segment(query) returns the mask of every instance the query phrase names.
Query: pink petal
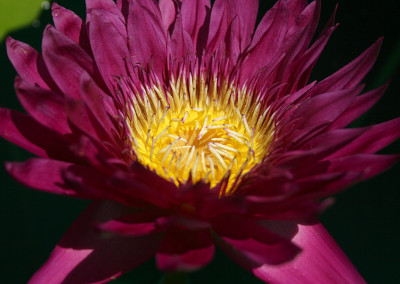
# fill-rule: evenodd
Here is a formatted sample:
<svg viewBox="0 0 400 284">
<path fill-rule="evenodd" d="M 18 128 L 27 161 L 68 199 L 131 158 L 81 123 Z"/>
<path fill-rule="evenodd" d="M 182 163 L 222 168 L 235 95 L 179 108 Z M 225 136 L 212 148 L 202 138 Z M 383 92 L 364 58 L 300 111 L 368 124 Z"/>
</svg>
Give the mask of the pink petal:
<svg viewBox="0 0 400 284">
<path fill-rule="evenodd" d="M 274 266 L 266 264 L 260 267 L 251 269 L 255 276 L 271 284 L 302 283 L 344 283 L 353 284 L 365 282 L 351 263 L 333 239 L 320 223 L 315 225 L 309 226 L 298 225 L 298 231 L 292 240 L 295 244 L 302 248 L 302 252 L 293 260 L 289 262 Z M 278 231 L 284 228 L 277 228 Z"/>
<path fill-rule="evenodd" d="M 106 11 L 97 9 L 93 9 L 87 12 L 89 21 L 88 26 L 88 30 L 90 42 L 94 58 L 101 75 L 108 88 L 112 93 L 113 89 L 113 76 L 122 76 L 129 77 L 131 65 L 130 56 L 126 40 L 126 30 L 118 15 L 116 15 Z"/>
<path fill-rule="evenodd" d="M 176 10 L 175 5 L 173 0 L 159 0 L 159 6 L 162 17 L 163 22 L 165 27 L 165 30 L 169 31 L 175 20 L 176 14 Z"/>
<path fill-rule="evenodd" d="M 89 75 L 89 74 L 85 72 L 82 75 L 80 79 L 80 92 L 83 99 L 93 115 L 95 116 L 98 122 L 104 129 L 104 133 L 110 135 L 116 131 L 110 119 L 110 116 L 115 115 L 116 111 L 113 105 L 112 99 L 100 89 Z M 110 110 L 108 114 L 106 110 Z"/>
<path fill-rule="evenodd" d="M 93 140 L 100 142 L 101 141 L 105 141 L 112 142 L 110 137 L 111 133 L 106 132 L 105 129 L 96 118 L 86 104 L 82 101 L 69 101 L 66 106 L 66 112 L 68 116 L 69 121 L 75 126 L 76 132 L 89 137 Z"/>
<path fill-rule="evenodd" d="M 83 29 L 83 23 L 82 19 L 73 12 L 61 6 L 54 2 L 52 5 L 52 13 L 54 24 L 57 30 L 58 30 L 69 38 L 77 44 L 79 44 L 81 40 L 81 33 Z"/>
<path fill-rule="evenodd" d="M 252 76 L 255 71 L 268 65 L 273 60 L 279 49 L 282 46 L 288 26 L 288 10 L 286 5 L 286 1 L 281 0 L 276 3 L 272 9 L 267 12 L 257 28 L 252 41 L 247 51 L 248 55 L 243 64 L 241 70 L 241 78 L 248 78 Z"/>
<path fill-rule="evenodd" d="M 211 54 L 220 46 L 224 39 L 229 26 L 234 16 L 229 14 L 228 3 L 226 0 L 216 0 L 212 8 L 210 18 L 209 32 L 207 40 L 206 51 Z"/>
<path fill-rule="evenodd" d="M 345 112 L 341 114 L 338 118 L 329 128 L 340 128 L 345 127 L 353 121 L 372 107 L 379 99 L 385 91 L 387 87 L 387 84 L 371 91 L 356 97 L 356 98 L 352 103 L 346 110 Z"/>
<path fill-rule="evenodd" d="M 75 191 L 67 187 L 62 177 L 62 172 L 73 164 L 70 163 L 46 159 L 32 158 L 24 162 L 10 162 L 6 163 L 6 169 L 11 176 L 26 186 L 35 188 L 36 189 L 57 194 L 70 195 L 76 195 Z"/>
<path fill-rule="evenodd" d="M 138 0 L 136 4 L 130 7 L 131 10 L 128 17 L 127 32 L 128 30 L 128 41 L 133 63 L 139 63 L 144 66 L 150 64 L 157 74 L 161 75 L 164 68 L 165 68 L 167 47 L 167 36 L 165 28 L 158 5 L 153 1 Z"/>
<path fill-rule="evenodd" d="M 31 46 L 8 37 L 6 42 L 7 48 L 7 53 L 10 60 L 21 78 L 33 84 L 36 84 L 43 88 L 48 89 L 49 81 L 52 81 L 49 78 L 49 74 L 44 63 L 42 56 L 34 49 Z"/>
<path fill-rule="evenodd" d="M 32 278 L 29 283 L 31 284 L 48 283 L 80 284 L 87 283 L 106 283 L 127 272 L 133 269 L 154 255 L 159 239 L 157 236 L 145 237 L 138 237 L 106 236 L 94 230 L 93 225 L 98 222 L 104 222 L 124 212 L 124 208 L 112 202 L 105 203 L 95 202 L 88 207 L 69 229 L 59 243 L 55 248 L 47 261 Z"/>
<path fill-rule="evenodd" d="M 177 59 L 180 60 L 188 55 L 192 55 L 193 51 L 193 44 L 191 39 L 187 32 L 184 29 L 182 23 L 182 15 L 180 12 L 176 17 L 175 23 L 174 26 L 169 43 L 170 54 L 171 54 L 173 59 Z"/>
<path fill-rule="evenodd" d="M 65 103 L 66 99 L 64 96 L 52 91 L 34 86 L 18 77 L 17 76 L 15 83 L 15 88 L 20 101 L 23 106 L 33 118 L 43 125 L 63 135 L 71 132 L 70 128 L 67 121 L 67 117 L 65 111 Z"/>
<path fill-rule="evenodd" d="M 61 135 L 43 126 L 37 122 L 31 117 L 23 113 L 7 109 L 0 108 L 0 136 L 9 141 L 40 157 L 51 157 L 69 161 L 73 158 L 68 150 L 68 144 Z"/>
<path fill-rule="evenodd" d="M 156 256 L 156 262 L 158 269 L 165 271 L 194 271 L 206 265 L 212 260 L 214 253 L 214 248 L 209 231 L 194 231 L 173 230 L 167 231 L 161 243 Z"/>
<path fill-rule="evenodd" d="M 232 58 L 236 59 L 240 53 L 244 51 L 249 44 L 254 31 L 258 8 L 258 1 L 254 0 L 246 1 L 241 0 L 229 1 L 224 0 L 220 1 L 217 0 L 212 9 L 210 21 L 210 28 L 207 49 L 209 53 L 213 53 L 223 41 L 227 41 L 226 44 L 229 49 L 229 54 Z M 231 34 L 226 38 L 227 33 Z"/>
<path fill-rule="evenodd" d="M 197 54 L 201 54 L 205 48 L 205 43 L 207 39 L 208 26 L 209 22 L 211 7 L 209 0 L 187 0 L 182 2 L 181 12 L 183 17 L 182 20 L 184 28 L 191 38 L 193 42 L 193 46 L 196 48 Z"/>
<path fill-rule="evenodd" d="M 353 89 L 348 89 L 332 92 L 322 94 L 312 98 L 308 100 L 299 106 L 293 114 L 292 119 L 300 118 L 299 125 L 296 127 L 302 129 L 304 128 L 319 125 L 323 123 L 330 122 L 334 121 L 339 115 L 343 113 L 359 93 L 361 91 L 361 87 Z"/>
<path fill-rule="evenodd" d="M 329 157 L 330 159 L 343 156 L 354 154 L 371 154 L 376 152 L 388 145 L 398 138 L 400 137 L 400 117 L 389 121 L 374 125 L 353 141 Z"/>
<path fill-rule="evenodd" d="M 362 179 L 367 179 L 372 177 L 386 170 L 399 160 L 399 155 L 382 155 L 362 154 L 357 155 L 353 155 L 345 157 L 341 157 L 336 159 L 330 160 L 329 171 L 357 171 L 363 173 Z"/>
<path fill-rule="evenodd" d="M 288 240 L 279 236 L 265 228 L 261 226 L 252 219 L 238 216 L 228 216 L 230 217 L 221 218 L 212 226 L 217 235 L 215 238 L 217 244 L 231 257 L 235 260 L 246 263 L 251 266 L 260 266 L 266 263 L 276 265 L 293 259 L 300 250 Z"/>
<path fill-rule="evenodd" d="M 94 64 L 91 58 L 83 49 L 61 33 L 54 29 L 52 26 L 48 25 L 45 30 L 44 33 L 42 45 L 44 59 L 52 77 L 59 87 L 62 92 L 68 96 L 76 99 L 80 99 L 79 86 L 76 82 L 80 79 L 82 73 L 87 72 L 94 75 Z M 64 71 L 68 69 L 68 73 Z"/>
<path fill-rule="evenodd" d="M 130 236 L 142 236 L 155 233 L 160 230 L 156 227 L 156 219 L 160 216 L 160 212 L 155 210 L 149 209 L 147 210 L 145 209 L 125 215 L 117 219 L 111 220 L 104 223 L 98 225 L 98 228 L 102 230 L 107 231 L 118 234 Z"/>
<path fill-rule="evenodd" d="M 294 23 L 297 18 L 306 7 L 307 7 L 308 3 L 306 0 L 288 0 L 287 3 L 289 12 L 289 26 L 290 26 Z"/>
<path fill-rule="evenodd" d="M 122 16 L 122 15 L 117 6 L 115 2 L 111 0 L 86 0 L 86 8 L 89 9 L 100 9 L 114 13 L 114 14 Z"/>
<path fill-rule="evenodd" d="M 312 93 L 317 94 L 323 92 L 342 89 L 345 88 L 352 88 L 358 85 L 372 67 L 378 55 L 382 42 L 382 37 L 369 48 L 358 57 L 348 64 L 327 78 L 317 84 L 315 88 L 312 91 Z"/>
</svg>

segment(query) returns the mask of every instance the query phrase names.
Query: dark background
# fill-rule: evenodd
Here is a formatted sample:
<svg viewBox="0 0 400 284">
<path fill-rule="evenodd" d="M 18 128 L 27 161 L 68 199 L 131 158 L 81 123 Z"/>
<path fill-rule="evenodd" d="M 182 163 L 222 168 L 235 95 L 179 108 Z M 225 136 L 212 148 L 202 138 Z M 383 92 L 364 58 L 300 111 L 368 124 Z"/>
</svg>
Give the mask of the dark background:
<svg viewBox="0 0 400 284">
<path fill-rule="evenodd" d="M 400 266 L 399 223 L 400 183 L 400 166 L 396 165 L 391 170 L 336 196 L 336 204 L 321 215 L 321 220 L 354 264 L 369 283 L 399 283 L 398 277 Z M 400 12 L 398 1 L 394 0 L 378 1 L 366 0 L 340 1 L 322 0 L 321 29 L 339 1 L 337 20 L 340 25 L 328 44 L 312 75 L 312 79 L 323 79 L 354 58 L 374 42 L 379 36 L 384 36 L 384 43 L 376 65 L 365 80 L 367 91 L 391 79 L 390 87 L 380 102 L 356 123 L 360 125 L 370 125 L 400 116 L 400 36 L 399 32 Z M 0 198 L 1 225 L 0 270 L 1 283 L 25 283 L 47 258 L 52 249 L 68 227 L 89 202 L 35 191 L 18 184 L 9 177 L 1 164 L 0 169 L 0 179 L 1 183 Z M 204 269 L 191 275 L 191 283 L 262 283 L 218 251 L 211 264 Z M 4 40 L 0 45 L 0 106 L 21 110 L 13 89 L 13 81 L 16 74 L 7 58 Z M 114 283 L 157 283 L 161 276 L 155 267 L 153 259 Z M 42 31 L 46 24 L 51 22 L 50 11 L 44 11 L 40 18 L 40 26 L 36 28 L 31 27 L 12 33 L 12 37 L 27 43 L 40 50 Z M 21 161 L 27 159 L 31 154 L 5 141 L 0 139 L 0 161 Z M 57 2 L 83 16 L 85 10 L 83 1 L 61 0 Z M 383 151 L 386 153 L 400 153 L 400 143 L 396 142 Z M 260 16 L 276 1 L 262 1 Z"/>
</svg>

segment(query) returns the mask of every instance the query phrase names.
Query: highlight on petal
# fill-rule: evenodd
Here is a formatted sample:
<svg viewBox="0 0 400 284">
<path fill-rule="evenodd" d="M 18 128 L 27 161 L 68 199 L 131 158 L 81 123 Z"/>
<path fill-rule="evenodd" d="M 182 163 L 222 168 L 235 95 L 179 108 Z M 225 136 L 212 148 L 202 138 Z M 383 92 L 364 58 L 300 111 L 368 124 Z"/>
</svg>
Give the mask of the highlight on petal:
<svg viewBox="0 0 400 284">
<path fill-rule="evenodd" d="M 318 223 L 310 226 L 298 225 L 298 231 L 293 238 L 293 242 L 303 250 L 293 261 L 276 266 L 265 265 L 252 269 L 253 274 L 259 278 L 269 283 L 277 284 L 282 283 L 358 283 L 366 283 L 340 248 L 322 225 Z M 285 225 L 277 225 L 275 230 L 285 230 Z"/>
<path fill-rule="evenodd" d="M 105 235 L 95 230 L 93 224 L 97 222 L 103 222 L 111 219 L 126 211 L 126 208 L 111 202 L 94 202 L 81 215 L 68 230 L 53 251 L 47 261 L 36 273 L 28 283 L 34 284 L 39 283 L 69 283 L 73 284 L 94 283 L 105 283 L 110 281 L 125 273 L 139 265 L 154 255 L 156 247 L 159 242 L 159 236 L 141 237 L 125 237 L 114 235 Z"/>
</svg>

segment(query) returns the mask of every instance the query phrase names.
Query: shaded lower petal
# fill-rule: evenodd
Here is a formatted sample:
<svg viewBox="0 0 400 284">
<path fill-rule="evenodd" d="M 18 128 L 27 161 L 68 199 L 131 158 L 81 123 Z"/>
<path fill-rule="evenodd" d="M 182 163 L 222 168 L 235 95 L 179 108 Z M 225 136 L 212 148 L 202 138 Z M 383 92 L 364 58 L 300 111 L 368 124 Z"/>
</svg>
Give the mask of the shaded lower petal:
<svg viewBox="0 0 400 284">
<path fill-rule="evenodd" d="M 299 252 L 299 248 L 290 242 L 288 238 L 284 238 L 274 233 L 257 223 L 253 219 L 237 216 L 230 216 L 225 218 L 221 218 L 212 226 L 218 236 L 215 236 L 216 243 L 231 257 L 240 264 L 245 263 L 253 268 L 258 267 L 266 263 L 274 265 L 292 260 Z"/>
<path fill-rule="evenodd" d="M 69 229 L 59 243 L 55 248 L 47 261 L 31 279 L 29 284 L 44 283 L 61 283 L 65 284 L 96 283 L 104 283 L 112 280 L 126 272 L 131 270 L 153 256 L 157 247 L 159 240 L 159 236 L 143 237 L 125 237 L 113 235 L 108 237 L 96 231 L 93 228 L 94 223 L 107 221 L 119 215 L 125 211 L 125 208 L 115 203 L 95 202 L 87 208 Z"/>
<path fill-rule="evenodd" d="M 286 283 L 325 283 L 365 283 L 361 276 L 340 248 L 322 225 L 318 224 L 310 226 L 298 225 L 298 231 L 292 240 L 296 244 L 304 250 L 292 261 L 274 266 L 266 264 L 258 268 L 252 269 L 254 275 L 266 282 L 273 284 Z"/>
<path fill-rule="evenodd" d="M 9 141 L 40 157 L 50 157 L 68 161 L 74 160 L 74 158 L 68 149 L 68 144 L 64 138 L 56 132 L 51 130 L 48 128 L 41 125 L 28 115 L 20 112 L 7 109 L 0 108 L 0 136 Z"/>
<path fill-rule="evenodd" d="M 199 269 L 207 264 L 212 260 L 214 253 L 214 246 L 210 234 L 208 230 L 200 231 L 171 230 L 166 233 L 161 243 L 156 256 L 156 262 L 159 269 L 166 271 L 193 271 Z"/>
</svg>

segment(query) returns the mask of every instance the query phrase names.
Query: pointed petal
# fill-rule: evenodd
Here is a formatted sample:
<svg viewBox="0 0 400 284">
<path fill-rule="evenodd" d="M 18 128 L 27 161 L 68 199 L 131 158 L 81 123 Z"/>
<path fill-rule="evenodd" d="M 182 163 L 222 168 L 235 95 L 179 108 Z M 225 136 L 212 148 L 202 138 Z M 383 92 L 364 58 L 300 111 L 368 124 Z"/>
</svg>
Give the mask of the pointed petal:
<svg viewBox="0 0 400 284">
<path fill-rule="evenodd" d="M 260 267 L 252 269 L 253 274 L 264 281 L 272 284 L 297 283 L 344 283 L 352 284 L 365 282 L 343 252 L 333 239 L 321 224 L 309 226 L 298 225 L 299 230 L 293 238 L 293 242 L 304 250 L 292 261 L 274 266 L 268 265 L 264 265 Z"/>
<path fill-rule="evenodd" d="M 32 158 L 24 162 L 10 162 L 6 163 L 6 169 L 9 174 L 24 185 L 43 191 L 57 194 L 70 195 L 76 195 L 74 190 L 72 190 L 65 186 L 62 176 L 62 171 L 72 165 L 71 163 L 47 159 Z"/>
<path fill-rule="evenodd" d="M 55 92 L 32 85 L 18 77 L 17 77 L 14 84 L 18 98 L 25 109 L 34 119 L 43 125 L 63 135 L 71 132 L 67 121 L 67 117 L 65 111 L 65 97 Z"/>
<path fill-rule="evenodd" d="M 51 26 L 49 25 L 45 28 L 42 45 L 43 55 L 44 59 L 52 77 L 59 87 L 62 92 L 68 96 L 76 99 L 80 99 L 79 89 L 79 85 L 75 83 L 80 79 L 82 72 L 88 72 L 94 74 L 93 68 L 94 64 L 89 55 L 78 45 Z"/>
<path fill-rule="evenodd" d="M 42 56 L 34 49 L 31 46 L 8 37 L 6 42 L 7 48 L 7 53 L 10 60 L 16 70 L 22 79 L 26 80 L 32 84 L 36 84 L 43 88 L 48 89 L 49 78 L 49 74 L 44 63 Z"/>
<path fill-rule="evenodd" d="M 127 26 L 129 47 L 134 63 L 139 63 L 144 66 L 148 64 L 154 68 L 156 74 L 161 75 L 166 63 L 167 41 L 167 36 L 165 28 L 158 5 L 152 0 L 149 1 L 139 0 L 135 4 L 130 7 L 131 10 L 128 17 L 128 24 Z"/>
<path fill-rule="evenodd" d="M 316 94 L 323 92 L 342 89 L 345 88 L 353 88 L 358 85 L 374 64 L 379 52 L 382 42 L 382 38 L 380 38 L 369 48 L 365 51 L 359 56 L 351 62 L 333 74 L 316 85 L 312 92 Z"/>
<path fill-rule="evenodd" d="M 112 99 L 108 96 L 100 89 L 89 75 L 89 74 L 85 72 L 82 75 L 80 79 L 80 92 L 83 99 L 93 115 L 95 116 L 98 122 L 104 129 L 106 134 L 112 135 L 113 131 L 116 131 L 111 121 L 109 116 L 116 114 L 112 101 Z"/>
<path fill-rule="evenodd" d="M 130 73 L 131 63 L 130 56 L 126 40 L 126 30 L 124 25 L 120 20 L 119 16 L 103 10 L 97 9 L 93 9 L 88 12 L 89 23 L 88 24 L 88 30 L 91 48 L 92 49 L 94 58 L 101 75 L 109 90 L 113 93 L 113 76 L 118 76 L 122 75 L 128 78 Z"/>
<path fill-rule="evenodd" d="M 69 38 L 77 44 L 81 43 L 80 42 L 81 32 L 83 23 L 82 19 L 73 12 L 61 6 L 54 2 L 52 5 L 52 13 L 54 24 L 57 30 L 58 30 Z"/>
<path fill-rule="evenodd" d="M 199 269 L 207 264 L 212 260 L 214 253 L 214 246 L 209 231 L 194 231 L 173 230 L 166 232 L 156 255 L 156 264 L 159 269 L 165 271 L 194 271 Z"/>
<path fill-rule="evenodd" d="M 241 70 L 241 78 L 250 78 L 257 70 L 266 66 L 273 61 L 274 57 L 283 43 L 288 26 L 288 10 L 286 5 L 286 1 L 278 1 L 273 8 L 269 10 L 260 23 L 257 28 L 251 43 L 246 53 L 248 55 L 244 61 Z"/>
<path fill-rule="evenodd" d="M 382 155 L 362 154 L 357 155 L 353 155 L 345 157 L 341 157 L 336 159 L 330 160 L 329 171 L 357 171 L 362 173 L 362 179 L 367 179 L 372 177 L 386 170 L 394 164 L 399 160 L 399 155 Z"/>
<path fill-rule="evenodd" d="M 63 137 L 56 132 L 49 129 L 40 124 L 31 117 L 23 113 L 7 109 L 0 108 L 0 136 L 9 141 L 40 157 L 50 157 L 68 161 L 73 160 L 73 157 L 68 149 L 69 144 L 63 139 Z"/>
<path fill-rule="evenodd" d="M 350 143 L 330 156 L 329 159 L 340 157 L 353 154 L 372 154 L 376 152 L 385 147 L 400 137 L 400 118 L 392 120 L 375 125 L 372 126 L 366 131 L 361 135 L 355 139 Z"/>
<path fill-rule="evenodd" d="M 179 13 L 176 18 L 174 26 L 168 46 L 170 50 L 170 54 L 172 55 L 172 59 L 176 59 L 180 60 L 187 55 L 192 55 L 193 51 L 193 44 L 191 39 L 187 32 L 184 29 L 182 23 L 182 15 L 183 14 Z"/>
<path fill-rule="evenodd" d="M 355 99 L 347 109 L 337 119 L 329 128 L 340 128 L 345 127 L 353 121 L 372 107 L 379 99 L 385 91 L 388 85 L 387 84 L 378 88 L 356 97 Z"/>
<path fill-rule="evenodd" d="M 204 43 L 207 41 L 207 35 L 209 27 L 209 21 L 211 9 L 211 5 L 209 0 L 186 0 L 188 1 L 183 1 L 181 9 L 182 15 L 183 16 L 182 20 L 184 28 L 191 38 L 194 46 L 198 54 L 202 54 L 203 50 L 205 47 Z"/>
<path fill-rule="evenodd" d="M 74 223 L 69 229 L 59 243 L 55 248 L 47 261 L 31 279 L 29 284 L 50 283 L 79 284 L 88 283 L 106 283 L 131 270 L 153 256 L 157 247 L 159 240 L 158 236 L 142 237 L 105 236 L 93 229 L 95 223 L 109 220 L 123 213 L 125 209 L 115 203 L 93 202 Z"/>
<path fill-rule="evenodd" d="M 359 93 L 361 91 L 361 87 L 353 89 L 348 89 L 332 92 L 322 94 L 312 98 L 306 101 L 298 107 L 292 116 L 292 119 L 300 118 L 300 125 L 297 126 L 298 128 L 303 129 L 309 127 L 314 127 L 322 124 L 328 122 L 333 122 L 339 115 L 343 113 Z"/>
<path fill-rule="evenodd" d="M 162 17 L 163 22 L 165 27 L 165 30 L 169 31 L 175 20 L 176 14 L 176 10 L 175 5 L 173 0 L 159 0 L 159 6 Z"/>
</svg>

